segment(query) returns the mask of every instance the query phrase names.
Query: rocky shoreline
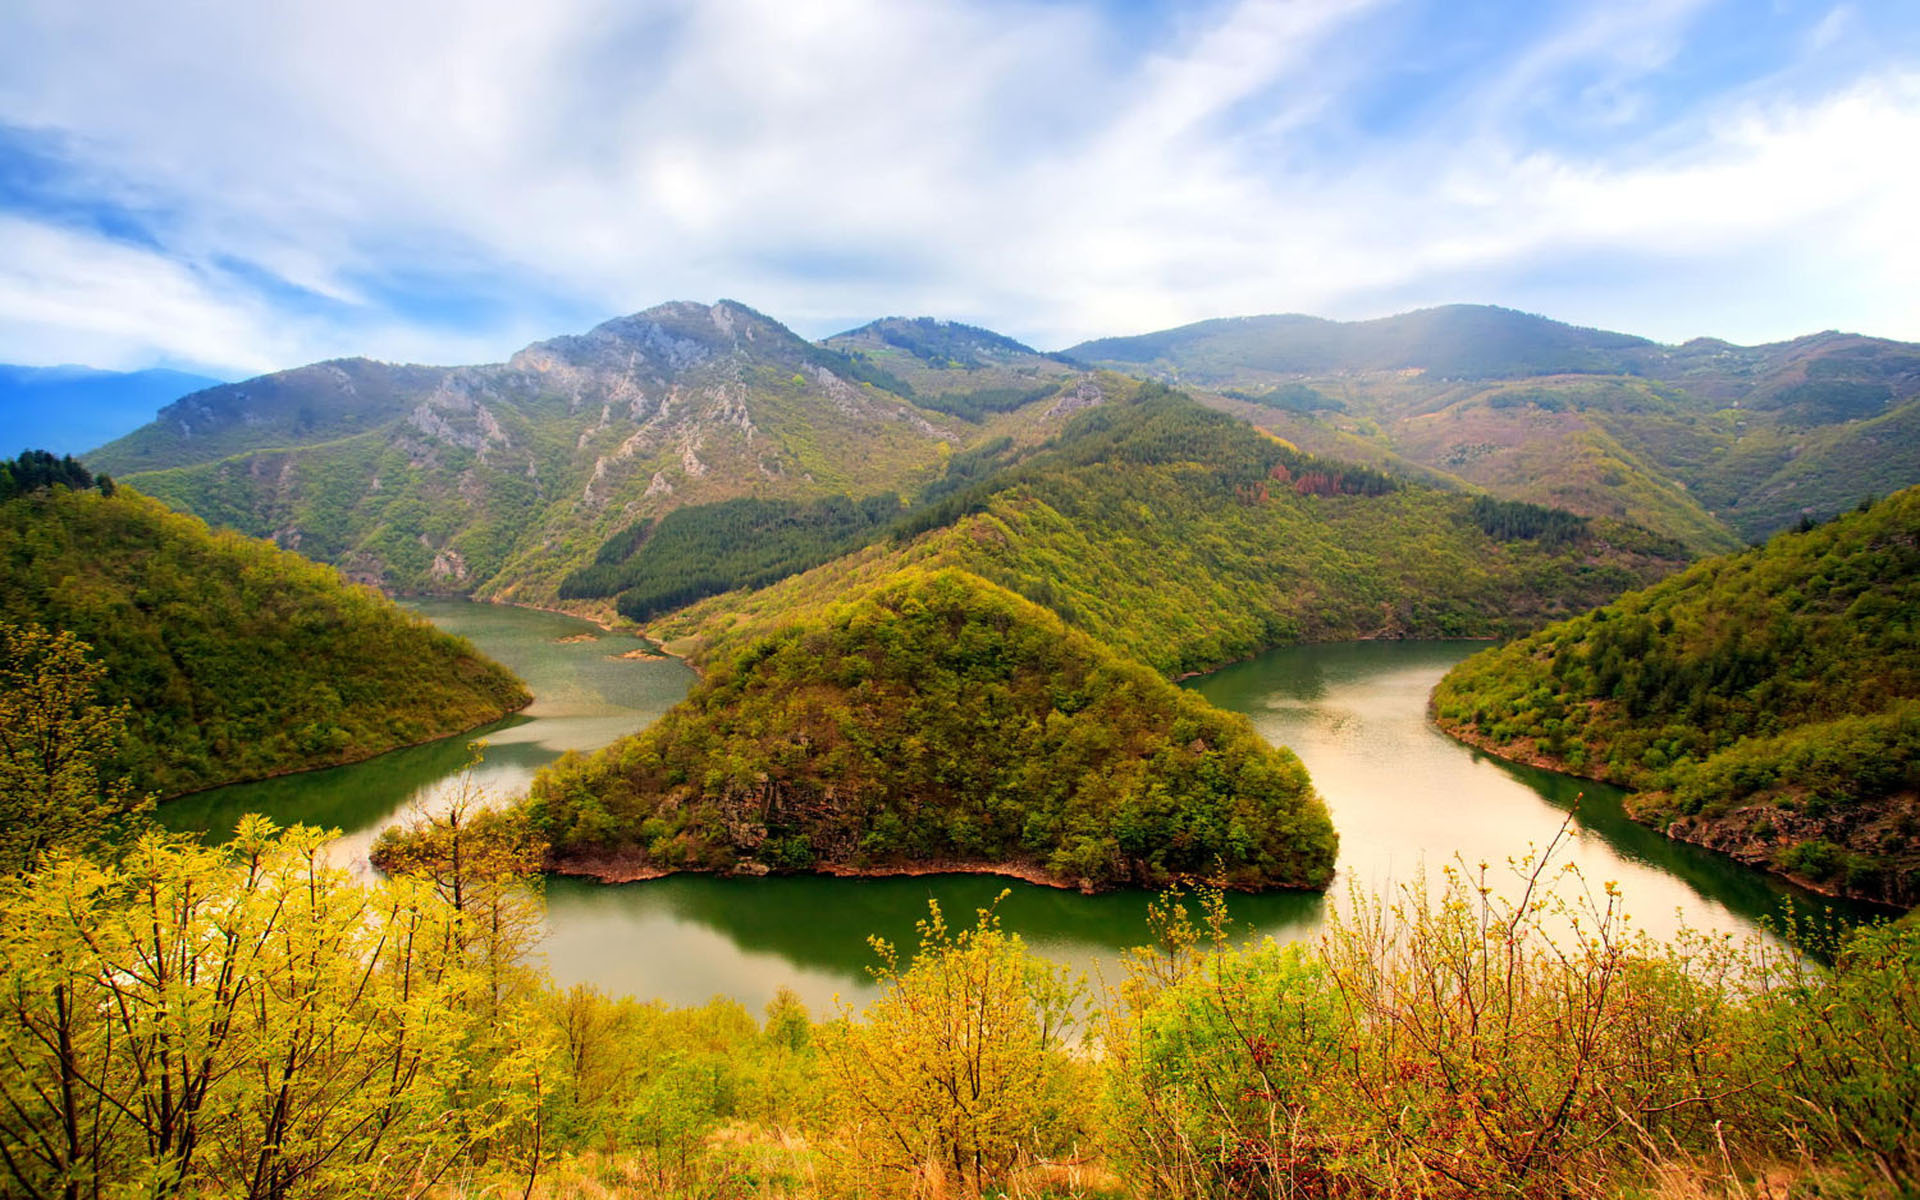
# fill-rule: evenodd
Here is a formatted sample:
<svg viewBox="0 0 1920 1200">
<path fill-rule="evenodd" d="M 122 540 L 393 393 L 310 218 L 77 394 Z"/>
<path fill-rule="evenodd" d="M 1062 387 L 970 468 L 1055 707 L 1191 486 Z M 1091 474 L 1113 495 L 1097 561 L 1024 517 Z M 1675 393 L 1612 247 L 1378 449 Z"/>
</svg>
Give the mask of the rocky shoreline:
<svg viewBox="0 0 1920 1200">
<path fill-rule="evenodd" d="M 995 875 L 1031 884 L 1094 895 L 1095 889 L 1060 878 L 1034 863 L 998 863 L 952 860 L 934 860 L 926 862 L 859 866 L 842 863 L 821 864 L 803 873 L 840 878 L 912 877 L 949 874 Z M 600 854 L 573 854 L 550 861 L 546 867 L 551 874 L 593 879 L 603 883 L 620 884 L 649 881 L 677 874 L 703 874 L 736 877 L 761 877 L 772 873 L 762 864 L 748 860 L 727 871 L 692 868 L 664 868 L 648 862 L 642 853 L 631 851 Z"/>
<path fill-rule="evenodd" d="M 1831 881 L 1821 881 L 1778 867 L 1775 852 L 1801 838 L 1839 833 L 1809 818 L 1799 818 L 1772 805 L 1749 805 L 1712 816 L 1683 815 L 1666 822 L 1657 819 L 1657 799 L 1665 793 L 1629 791 L 1624 806 L 1629 817 L 1673 840 L 1721 854 L 1749 868 L 1760 870 L 1820 896 L 1883 905 L 1899 911 L 1884 898 Z M 1500 744 L 1475 730 L 1429 715 L 1433 725 L 1447 736 L 1493 758 L 1618 787 L 1613 781 L 1572 769 L 1566 763 L 1540 752 L 1531 738 Z"/>
</svg>

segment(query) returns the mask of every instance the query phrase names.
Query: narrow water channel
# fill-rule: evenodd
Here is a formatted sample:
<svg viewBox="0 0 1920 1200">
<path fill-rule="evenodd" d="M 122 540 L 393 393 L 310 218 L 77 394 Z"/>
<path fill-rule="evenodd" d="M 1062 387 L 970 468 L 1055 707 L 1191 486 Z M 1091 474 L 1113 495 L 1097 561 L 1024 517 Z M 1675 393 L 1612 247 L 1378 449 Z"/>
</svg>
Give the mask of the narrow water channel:
<svg viewBox="0 0 1920 1200">
<path fill-rule="evenodd" d="M 1581 796 L 1564 856 L 1595 886 L 1615 881 L 1639 926 L 1663 937 L 1681 926 L 1744 937 L 1790 904 L 1821 912 L 1828 904 L 1709 852 L 1676 843 L 1625 819 L 1615 789 L 1496 761 L 1441 736 L 1425 721 L 1425 696 L 1449 666 L 1481 647 L 1471 643 L 1376 642 L 1281 649 L 1189 683 L 1216 705 L 1246 715 L 1265 738 L 1299 753 L 1332 811 L 1342 841 L 1338 882 L 1327 896 L 1287 893 L 1233 897 L 1232 910 L 1245 929 L 1285 939 L 1310 938 L 1359 891 L 1386 892 L 1459 862 L 1505 881 L 1508 860 L 1550 843 Z M 998 912 L 1036 950 L 1117 980 L 1119 951 L 1144 939 L 1145 894 L 1092 896 L 975 875 L 853 880 L 806 877 L 739 879 L 682 876 L 619 887 L 558 878 L 547 883 L 547 964 L 556 979 L 683 1005 L 726 995 L 757 1009 L 782 985 L 793 987 L 817 1013 L 871 996 L 869 934 L 908 945 L 930 898 L 958 920 L 1007 891 Z M 439 626 L 467 637 L 526 678 L 537 698 L 531 709 L 480 733 L 345 767 L 204 793 L 164 805 L 162 819 L 173 828 L 224 833 L 244 811 L 341 828 L 340 860 L 364 868 L 365 849 L 383 827 L 460 784 L 470 739 L 489 743 L 472 781 L 500 798 L 518 793 L 539 767 L 569 749 L 591 749 L 652 721 L 691 686 L 692 673 L 675 660 L 632 658 L 645 644 L 554 613 L 455 602 L 417 604 Z M 1838 906 L 1844 921 L 1868 915 L 1860 906 Z"/>
</svg>

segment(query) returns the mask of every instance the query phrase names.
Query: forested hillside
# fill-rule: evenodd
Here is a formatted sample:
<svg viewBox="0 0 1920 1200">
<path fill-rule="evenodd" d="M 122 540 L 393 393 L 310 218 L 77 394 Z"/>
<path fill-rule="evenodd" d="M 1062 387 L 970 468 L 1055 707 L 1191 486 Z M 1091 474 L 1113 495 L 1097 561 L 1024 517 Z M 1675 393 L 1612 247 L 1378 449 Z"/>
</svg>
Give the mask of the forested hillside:
<svg viewBox="0 0 1920 1200">
<path fill-rule="evenodd" d="M 569 756 L 537 777 L 526 809 L 561 869 L 621 877 L 667 870 L 877 870 L 918 865 L 986 865 L 1084 887 L 1159 883 L 1176 874 L 1216 874 L 1238 886 L 1323 886 L 1331 876 L 1336 842 L 1328 816 L 1292 753 L 1267 747 L 1245 723 L 1063 626 L 1056 615 L 964 571 L 907 569 L 710 664 L 706 679 L 658 723 L 589 757 Z"/>
<path fill-rule="evenodd" d="M 886 318 L 812 344 L 741 304 L 668 304 L 526 348 L 505 364 L 441 369 L 343 359 L 204 390 L 170 405 L 154 423 L 99 450 L 93 461 L 171 504 L 392 588 L 547 603 L 590 599 L 564 583 L 626 532 L 686 507 L 750 499 L 781 505 L 866 504 L 889 491 L 909 499 L 941 477 L 946 460 L 1006 437 L 1030 446 L 1114 389 L 1081 364 L 1173 383 L 1318 455 L 1377 466 L 1401 476 L 1632 524 L 1710 554 L 1920 479 L 1920 347 L 1838 333 L 1749 348 L 1703 338 L 1677 347 L 1496 308 L 1460 305 L 1351 324 L 1295 316 L 1235 318 L 1044 354 L 989 330 L 928 318 Z"/>
<path fill-rule="evenodd" d="M 1778 535 L 1762 548 L 1700 563 L 1680 576 L 1461 664 L 1435 690 L 1433 711 L 1443 727 L 1496 753 L 1644 789 L 1633 805 L 1636 814 L 1674 834 L 1834 891 L 1908 905 L 1920 900 L 1920 633 L 1920 489 L 1911 489 L 1815 528 Z"/>
<path fill-rule="evenodd" d="M 869 548 L 760 591 L 719 597 L 656 624 L 655 632 L 700 655 L 700 643 L 760 634 L 906 563 L 959 566 L 1053 609 L 1068 623 L 1168 674 L 1207 669 L 1281 643 L 1380 636 L 1455 637 L 1515 633 L 1592 606 L 1677 568 L 1686 557 L 1679 546 L 1621 522 L 1579 519 L 1533 506 L 1505 504 L 1407 483 L 1376 470 L 1310 455 L 1162 388 L 1106 381 L 1109 403 L 1080 415 L 1044 450 L 920 507 Z"/>
<path fill-rule="evenodd" d="M 130 773 L 136 789 L 170 795 L 228 782 L 355 760 L 492 721 L 528 703 L 528 693 L 508 671 L 372 592 L 345 584 L 336 572 L 260 541 L 220 531 L 103 478 L 98 483 L 75 464 L 80 474 L 23 489 L 0 488 L 0 624 L 73 631 L 106 670 L 102 702 L 130 706 L 129 739 L 115 771 Z M 15 478 L 19 463 L 0 464 L 0 482 Z"/>
<path fill-rule="evenodd" d="M 745 499 L 796 505 L 841 495 L 856 503 L 885 492 L 911 492 L 938 474 L 945 456 L 1032 422 L 1004 411 L 1046 397 L 1084 373 L 1027 352 L 1018 362 L 917 364 L 911 383 L 888 368 L 885 347 L 855 338 L 845 350 L 806 342 L 762 314 L 724 300 L 714 305 L 669 304 L 523 349 L 506 364 L 451 368 L 396 366 L 356 359 L 324 363 L 200 392 L 168 407 L 154 423 L 98 451 L 95 463 L 176 507 L 335 565 L 354 578 L 390 587 L 551 604 L 568 572 L 591 565 L 597 549 L 621 531 L 685 506 Z"/>
<path fill-rule="evenodd" d="M 1795 524 L 1804 513 L 1823 518 L 1854 505 L 1862 496 L 1920 483 L 1920 439 L 1905 435 L 1920 419 L 1920 346 L 1833 332 L 1748 348 L 1704 337 L 1675 347 L 1502 309 L 1457 305 L 1372 321 L 1340 323 L 1299 316 L 1252 317 L 1206 322 L 1153 334 L 1084 343 L 1067 352 L 1076 358 L 1194 388 L 1209 402 L 1269 427 L 1317 452 L 1408 463 L 1517 499 L 1634 521 L 1705 551 L 1724 550 Z"/>
<path fill-rule="evenodd" d="M 895 380 L 899 389 L 921 406 L 979 423 L 996 413 L 1012 411 L 1054 393 L 1058 385 L 1081 374 L 1074 364 L 1060 356 L 1044 355 L 1019 342 L 985 329 L 931 318 L 906 319 L 888 318 L 827 338 L 820 345 L 871 364 Z"/>
</svg>

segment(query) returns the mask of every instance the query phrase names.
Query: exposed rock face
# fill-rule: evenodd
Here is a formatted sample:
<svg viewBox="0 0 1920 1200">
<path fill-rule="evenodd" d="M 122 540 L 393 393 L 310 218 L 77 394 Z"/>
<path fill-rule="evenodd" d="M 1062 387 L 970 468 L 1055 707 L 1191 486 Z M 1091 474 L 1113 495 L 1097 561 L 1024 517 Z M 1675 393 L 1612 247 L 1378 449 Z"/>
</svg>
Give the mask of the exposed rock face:
<svg viewBox="0 0 1920 1200">
<path fill-rule="evenodd" d="M 1920 842 L 1913 836 L 1920 827 L 1920 794 L 1908 791 L 1869 804 L 1844 807 L 1816 814 L 1774 802 L 1748 804 L 1719 814 L 1679 816 L 1665 827 L 1669 836 L 1725 854 L 1749 866 L 1772 870 L 1816 892 L 1905 906 L 1920 900 L 1920 896 L 1900 888 L 1890 891 L 1879 878 L 1871 888 L 1859 886 L 1841 873 L 1819 880 L 1783 865 L 1791 861 L 1793 848 L 1814 842 L 1874 855 L 1894 865 L 1886 874 L 1897 885 L 1920 870 Z M 1641 797 L 1629 806 L 1639 815 L 1650 807 Z"/>
<path fill-rule="evenodd" d="M 1097 383 L 1089 378 L 1063 394 L 1055 401 L 1048 411 L 1048 416 L 1053 417 L 1065 416 L 1100 404 L 1104 399 L 1104 395 Z"/>
<path fill-rule="evenodd" d="M 158 422 L 99 452 L 92 461 L 175 505 L 277 540 L 400 589 L 468 590 L 545 603 L 581 555 L 630 522 L 678 507 L 750 495 L 784 499 L 909 489 L 938 469 L 941 444 L 963 445 L 980 430 L 941 412 L 922 410 L 885 374 L 863 373 L 860 358 L 808 343 L 751 308 L 724 301 L 711 305 L 675 302 L 607 322 L 587 332 L 534 343 L 501 364 L 450 368 L 406 367 L 354 359 L 318 364 L 196 394 L 171 406 Z M 186 469 L 160 478 L 142 473 L 166 466 Z"/>
</svg>

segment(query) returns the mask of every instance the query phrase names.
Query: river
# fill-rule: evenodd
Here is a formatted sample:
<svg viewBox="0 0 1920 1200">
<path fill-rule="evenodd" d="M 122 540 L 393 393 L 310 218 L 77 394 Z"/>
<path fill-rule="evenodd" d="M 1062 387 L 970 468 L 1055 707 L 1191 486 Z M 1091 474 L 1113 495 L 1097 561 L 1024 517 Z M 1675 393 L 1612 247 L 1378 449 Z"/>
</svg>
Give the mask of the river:
<svg viewBox="0 0 1920 1200">
<path fill-rule="evenodd" d="M 1638 926 L 1664 937 L 1681 926 L 1744 937 L 1791 902 L 1802 912 L 1825 911 L 1827 903 L 1710 852 L 1673 842 L 1624 818 L 1616 789 L 1493 760 L 1441 735 L 1425 721 L 1425 696 L 1447 668 L 1481 646 L 1463 642 L 1370 642 L 1280 649 L 1188 683 L 1213 703 L 1247 716 L 1262 735 L 1299 753 L 1331 810 L 1342 841 L 1336 885 L 1326 896 L 1282 892 L 1230 898 L 1241 928 L 1283 939 L 1311 938 L 1360 891 L 1378 894 L 1438 873 L 1450 863 L 1487 864 L 1500 887 L 1515 887 L 1506 863 L 1554 840 L 1577 796 L 1582 799 L 1559 859 L 1574 863 L 1594 889 L 1615 881 Z M 555 979 L 684 1005 L 726 995 L 757 1009 L 782 985 L 793 987 L 817 1014 L 871 997 L 869 934 L 908 946 L 931 898 L 956 922 L 1007 890 L 998 912 L 1034 949 L 1117 982 L 1119 951 L 1144 939 L 1145 893 L 1091 896 L 977 875 L 857 880 L 808 877 L 746 879 L 681 876 L 618 887 L 560 878 L 547 882 L 546 962 Z M 499 800 L 518 794 L 538 768 L 568 750 L 590 750 L 653 720 L 692 686 L 693 674 L 675 659 L 630 657 L 646 644 L 565 616 L 500 606 L 434 600 L 411 605 L 442 628 L 466 637 L 525 678 L 537 698 L 530 708 L 482 731 L 347 766 L 201 793 L 164 804 L 160 818 L 171 828 L 223 835 L 245 811 L 340 828 L 335 859 L 364 872 L 366 848 L 382 828 L 470 783 Z M 470 741 L 486 742 L 479 766 L 468 767 Z M 1868 915 L 1860 906 L 1839 906 L 1844 920 Z"/>
</svg>

